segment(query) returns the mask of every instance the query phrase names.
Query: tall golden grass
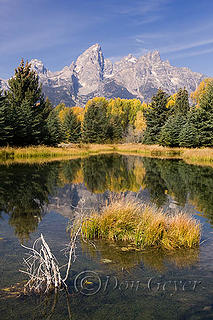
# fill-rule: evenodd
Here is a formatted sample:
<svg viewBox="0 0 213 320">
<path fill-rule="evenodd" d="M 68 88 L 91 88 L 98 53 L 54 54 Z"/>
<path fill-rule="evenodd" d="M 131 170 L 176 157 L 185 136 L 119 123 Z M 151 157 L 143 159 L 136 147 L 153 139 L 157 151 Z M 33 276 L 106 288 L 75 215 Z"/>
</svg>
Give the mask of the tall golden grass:
<svg viewBox="0 0 213 320">
<path fill-rule="evenodd" d="M 183 158 L 187 160 L 191 160 L 189 161 L 194 162 L 196 163 L 199 162 L 203 164 L 208 163 L 209 163 L 213 162 L 213 148 L 202 148 L 200 149 L 184 149 L 183 154 Z"/>
<path fill-rule="evenodd" d="M 141 206 L 137 201 L 121 199 L 123 200 L 115 200 L 105 207 L 104 207 L 100 213 L 93 212 L 90 217 L 83 222 L 82 231 L 82 237 L 87 240 L 92 239 L 102 239 L 116 241 L 123 241 L 131 244 L 136 248 L 144 249 L 151 248 L 159 248 L 169 250 L 184 248 L 193 248 L 199 246 L 201 234 L 201 225 L 193 218 L 183 213 L 178 213 L 173 216 L 166 214 L 162 211 L 150 206 Z"/>
<path fill-rule="evenodd" d="M 38 146 L 34 146 L 15 148 L 9 147 L 1 148 L 0 151 L 0 158 L 3 159 L 15 159 L 42 158 L 47 158 L 56 157 L 69 156 L 73 155 L 77 153 L 85 153 L 86 150 L 79 149 L 77 145 L 76 146 L 76 147 L 71 149 L 67 149 L 54 147 Z"/>
<path fill-rule="evenodd" d="M 0 148 L 0 161 L 10 159 L 10 160 L 36 158 L 34 159 L 63 157 L 66 158 L 72 156 L 80 156 L 101 153 L 116 153 L 134 155 L 139 155 L 148 157 L 163 158 L 176 158 L 181 159 L 195 163 L 209 164 L 213 162 L 213 148 L 190 149 L 184 148 L 169 148 L 156 145 L 152 145 L 132 144 L 74 144 L 66 146 L 66 145 L 58 147 L 37 146 L 21 147 L 20 148 L 6 147 Z"/>
<path fill-rule="evenodd" d="M 4 147 L 0 148 L 0 160 L 6 160 L 26 159 L 35 158 L 35 159 L 63 157 L 65 158 L 73 156 L 82 156 L 91 154 L 113 152 L 114 150 L 113 145 L 98 145 L 72 144 L 72 147 L 55 147 L 39 146 L 17 147 Z"/>
</svg>

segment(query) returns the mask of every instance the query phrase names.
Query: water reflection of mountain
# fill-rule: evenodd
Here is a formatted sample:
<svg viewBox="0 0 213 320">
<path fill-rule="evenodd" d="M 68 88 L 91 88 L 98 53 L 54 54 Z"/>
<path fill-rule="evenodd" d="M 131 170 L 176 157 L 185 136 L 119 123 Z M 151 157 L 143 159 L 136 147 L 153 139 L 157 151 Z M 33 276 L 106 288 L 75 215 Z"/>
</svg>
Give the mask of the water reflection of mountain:
<svg viewBox="0 0 213 320">
<path fill-rule="evenodd" d="M 150 201 L 159 207 L 164 207 L 172 210 L 184 207 L 186 211 L 192 211 L 193 206 L 213 223 L 213 168 L 185 164 L 182 160 L 167 160 L 146 158 L 113 154 L 92 156 L 87 158 L 67 161 L 49 163 L 41 165 L 14 164 L 8 166 L 0 165 L 0 210 L 9 214 L 9 222 L 21 240 L 28 238 L 31 232 L 35 231 L 40 220 L 46 211 L 54 210 L 66 216 L 72 215 L 73 207 L 81 206 L 84 199 L 84 208 L 97 208 L 102 204 L 113 194 L 122 193 L 129 196 L 136 197 L 142 201 Z"/>
<path fill-rule="evenodd" d="M 62 188 L 58 188 L 57 192 L 57 196 L 50 197 L 48 206 L 46 208 L 48 211 L 53 210 L 67 217 L 72 217 L 73 212 L 74 208 L 81 208 L 85 207 L 87 209 L 94 209 L 98 210 L 112 197 L 117 197 L 117 193 L 106 191 L 102 193 L 93 193 L 87 189 L 87 188 L 84 184 L 72 185 L 67 184 Z M 123 192 L 120 196 L 125 196 L 136 198 L 143 202 L 149 202 L 149 194 L 148 190 L 140 190 L 138 193 L 129 191 Z"/>
</svg>

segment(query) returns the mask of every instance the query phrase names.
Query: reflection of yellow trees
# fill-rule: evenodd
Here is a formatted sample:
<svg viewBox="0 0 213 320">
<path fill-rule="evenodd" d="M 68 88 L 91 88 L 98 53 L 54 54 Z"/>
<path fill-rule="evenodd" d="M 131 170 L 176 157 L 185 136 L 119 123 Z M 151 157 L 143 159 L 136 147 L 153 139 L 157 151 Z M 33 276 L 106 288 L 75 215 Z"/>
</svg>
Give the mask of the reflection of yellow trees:
<svg viewBox="0 0 213 320">
<path fill-rule="evenodd" d="M 121 164 L 119 168 L 119 172 L 116 172 L 116 170 L 109 171 L 107 175 L 106 184 L 108 190 L 112 192 L 118 192 L 116 193 L 130 191 L 135 191 L 133 192 L 139 191 L 140 187 L 140 185 L 138 185 L 136 181 L 137 179 L 133 169 L 132 170 L 128 170 L 125 165 L 125 164 L 121 162 Z"/>
<path fill-rule="evenodd" d="M 129 158 L 124 156 L 118 155 L 105 155 L 103 156 L 93 156 L 83 160 L 83 168 L 84 180 L 85 184 L 89 190 L 95 193 L 101 193 L 107 190 L 114 192 L 138 191 L 143 184 L 143 178 L 145 173 L 143 167 L 142 160 L 138 158 Z"/>
<path fill-rule="evenodd" d="M 61 186 L 64 186 L 65 184 L 74 183 L 79 183 L 83 182 L 82 173 L 81 163 L 81 159 L 75 159 L 68 161 L 64 161 L 60 163 L 59 174 L 59 181 Z"/>
<path fill-rule="evenodd" d="M 144 178 L 146 173 L 141 157 L 128 157 L 120 155 L 100 155 L 98 156 L 93 156 L 83 159 L 78 159 L 62 162 L 60 166 L 59 177 L 60 185 L 62 186 L 69 183 L 79 184 L 84 182 L 89 191 L 96 193 L 102 193 L 106 191 L 109 191 L 118 193 L 127 191 L 138 192 L 140 188 L 145 189 Z"/>
<path fill-rule="evenodd" d="M 82 168 L 80 166 L 80 168 L 76 170 L 72 176 L 68 176 L 64 173 L 63 168 L 60 168 L 59 173 L 59 186 L 63 187 L 64 185 L 72 183 L 73 184 L 82 184 L 84 181 L 84 177 Z"/>
<path fill-rule="evenodd" d="M 76 172 L 74 179 L 72 181 L 73 184 L 82 184 L 84 181 L 83 171 L 82 168 L 79 168 Z"/>
<path fill-rule="evenodd" d="M 150 268 L 159 272 L 166 271 L 168 262 L 178 268 L 184 268 L 189 267 L 197 263 L 199 256 L 199 249 L 180 250 L 177 252 L 173 252 L 169 254 L 164 252 L 160 250 L 154 250 L 139 252 L 141 251 L 135 251 L 130 245 L 126 247 L 117 244 L 102 240 L 94 241 L 95 246 L 84 242 L 82 242 L 82 247 L 83 251 L 96 260 L 99 259 L 100 263 L 106 264 L 108 269 L 114 270 L 118 272 L 124 270 L 128 271 L 140 264 L 143 263 L 145 267 Z"/>
<path fill-rule="evenodd" d="M 135 190 L 131 190 L 136 192 L 141 187 L 143 189 L 147 186 L 144 183 L 144 179 L 146 172 L 142 160 L 138 158 L 136 158 L 134 164 L 134 168 L 133 173 L 135 177 L 135 185 L 137 186 Z"/>
</svg>

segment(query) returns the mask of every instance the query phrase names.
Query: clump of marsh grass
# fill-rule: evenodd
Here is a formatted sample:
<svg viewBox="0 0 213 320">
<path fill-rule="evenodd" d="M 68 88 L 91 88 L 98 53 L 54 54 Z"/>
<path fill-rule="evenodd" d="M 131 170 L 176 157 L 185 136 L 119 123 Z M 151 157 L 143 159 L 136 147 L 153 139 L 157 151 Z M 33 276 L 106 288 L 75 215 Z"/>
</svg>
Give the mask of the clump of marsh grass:
<svg viewBox="0 0 213 320">
<path fill-rule="evenodd" d="M 89 218 L 85 219 L 82 225 L 82 237 L 87 240 L 98 239 L 102 239 L 116 241 L 122 241 L 130 243 L 136 248 L 144 249 L 153 248 L 165 249 L 169 250 L 185 248 L 193 248 L 199 246 L 201 234 L 201 224 L 187 214 L 183 213 L 178 213 L 173 216 L 166 214 L 161 210 L 159 210 L 151 206 L 140 205 L 137 201 L 121 199 L 123 200 L 115 200 L 103 208 L 100 213 L 94 212 L 91 214 Z"/>
</svg>

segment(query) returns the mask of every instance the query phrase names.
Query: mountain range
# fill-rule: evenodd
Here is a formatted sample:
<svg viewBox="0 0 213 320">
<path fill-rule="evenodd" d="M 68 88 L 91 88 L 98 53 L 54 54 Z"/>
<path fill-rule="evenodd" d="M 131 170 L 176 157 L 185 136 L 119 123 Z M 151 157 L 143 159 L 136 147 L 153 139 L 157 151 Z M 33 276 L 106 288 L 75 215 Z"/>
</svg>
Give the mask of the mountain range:
<svg viewBox="0 0 213 320">
<path fill-rule="evenodd" d="M 107 98 L 114 98 L 118 97 L 128 99 L 133 98 L 137 98 L 141 100 L 149 101 L 159 88 L 165 90 L 168 94 L 172 94 L 182 87 L 185 87 L 190 92 L 194 91 L 199 84 L 205 77 L 203 74 L 191 71 L 189 68 L 172 66 L 168 60 L 164 61 L 162 60 L 158 51 L 150 52 L 137 58 L 130 54 L 129 55 L 114 63 L 109 59 L 104 58 L 102 50 L 99 44 L 95 44 L 89 48 L 84 52 L 74 61 L 69 66 L 65 66 L 61 71 L 52 72 L 45 67 L 42 61 L 35 59 L 30 61 L 32 67 L 37 73 L 42 84 L 44 93 L 51 101 L 55 105 L 63 101 L 67 106 L 84 105 L 90 99 L 96 96 L 103 96 Z M 0 89 L 7 90 L 7 81 L 0 78 Z"/>
</svg>

